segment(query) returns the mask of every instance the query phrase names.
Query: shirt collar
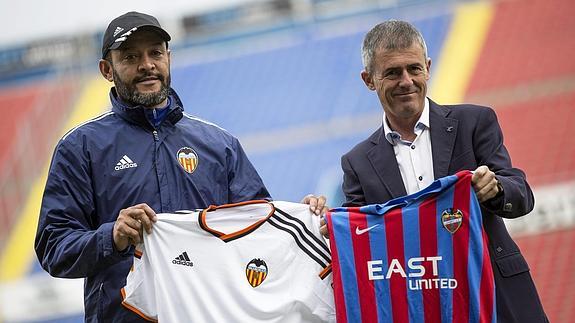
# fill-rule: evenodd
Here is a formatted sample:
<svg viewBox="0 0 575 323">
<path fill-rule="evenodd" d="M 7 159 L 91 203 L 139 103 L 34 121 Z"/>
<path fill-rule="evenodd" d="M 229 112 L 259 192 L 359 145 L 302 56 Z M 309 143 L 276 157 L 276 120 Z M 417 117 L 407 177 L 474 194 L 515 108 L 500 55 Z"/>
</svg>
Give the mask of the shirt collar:
<svg viewBox="0 0 575 323">
<path fill-rule="evenodd" d="M 424 108 L 422 113 L 420 117 L 415 126 L 414 131 L 416 134 L 422 130 L 430 128 L 429 121 L 429 99 L 425 97 L 424 104 Z M 385 116 L 385 112 L 383 112 L 383 125 L 385 137 L 387 141 L 394 145 L 402 141 L 400 134 L 397 132 L 392 130 L 389 125 Z"/>
</svg>

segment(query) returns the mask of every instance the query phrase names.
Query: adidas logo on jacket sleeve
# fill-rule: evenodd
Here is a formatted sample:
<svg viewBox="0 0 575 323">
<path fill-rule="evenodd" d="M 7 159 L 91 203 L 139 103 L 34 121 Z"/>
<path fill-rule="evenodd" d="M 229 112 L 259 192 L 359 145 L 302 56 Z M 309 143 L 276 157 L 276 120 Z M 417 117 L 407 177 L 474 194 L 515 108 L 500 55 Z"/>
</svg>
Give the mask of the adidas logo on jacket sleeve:
<svg viewBox="0 0 575 323">
<path fill-rule="evenodd" d="M 210 208 L 201 212 L 159 214 L 151 234 L 144 233 L 144 243 L 137 246 L 133 268 L 122 291 L 124 306 L 148 320 L 158 320 L 168 322 L 334 322 L 335 318 L 329 249 L 319 232 L 319 217 L 310 214 L 307 205 L 285 202 L 253 201 Z"/>
</svg>

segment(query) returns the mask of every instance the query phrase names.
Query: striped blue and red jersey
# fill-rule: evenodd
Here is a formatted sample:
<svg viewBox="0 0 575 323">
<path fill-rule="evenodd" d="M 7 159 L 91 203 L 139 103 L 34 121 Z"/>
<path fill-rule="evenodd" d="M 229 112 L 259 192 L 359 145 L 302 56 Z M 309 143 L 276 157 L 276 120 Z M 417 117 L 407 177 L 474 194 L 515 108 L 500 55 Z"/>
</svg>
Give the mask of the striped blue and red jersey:
<svg viewBox="0 0 575 323">
<path fill-rule="evenodd" d="M 426 188 L 416 193 L 391 200 L 384 204 L 374 204 L 362 207 L 335 208 L 326 214 L 332 254 L 333 282 L 337 319 L 339 323 L 350 322 L 496 322 L 495 287 L 487 243 L 487 237 L 483 229 L 480 206 L 471 185 L 472 172 L 463 171 L 456 174 L 439 179 Z"/>
</svg>

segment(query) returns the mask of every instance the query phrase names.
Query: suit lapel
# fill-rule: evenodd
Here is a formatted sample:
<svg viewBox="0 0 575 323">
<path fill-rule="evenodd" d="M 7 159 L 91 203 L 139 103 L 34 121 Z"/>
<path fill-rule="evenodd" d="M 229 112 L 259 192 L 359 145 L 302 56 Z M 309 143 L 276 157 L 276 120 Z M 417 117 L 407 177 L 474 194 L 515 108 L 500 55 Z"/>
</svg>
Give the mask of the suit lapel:
<svg viewBox="0 0 575 323">
<path fill-rule="evenodd" d="M 441 106 L 430 100 L 430 131 L 432 146 L 432 152 L 434 175 L 435 179 L 447 176 L 455 142 L 457 132 L 458 120 L 447 117 L 450 111 L 447 107 Z"/>
<path fill-rule="evenodd" d="M 403 196 L 407 194 L 405 188 L 397 163 L 392 145 L 385 139 L 383 127 L 380 128 L 379 136 L 372 137 L 372 142 L 376 145 L 367 152 L 367 156 L 372 166 L 383 185 L 388 191 L 392 198 Z M 377 197 L 381 200 L 386 200 L 389 198 L 384 195 Z"/>
</svg>

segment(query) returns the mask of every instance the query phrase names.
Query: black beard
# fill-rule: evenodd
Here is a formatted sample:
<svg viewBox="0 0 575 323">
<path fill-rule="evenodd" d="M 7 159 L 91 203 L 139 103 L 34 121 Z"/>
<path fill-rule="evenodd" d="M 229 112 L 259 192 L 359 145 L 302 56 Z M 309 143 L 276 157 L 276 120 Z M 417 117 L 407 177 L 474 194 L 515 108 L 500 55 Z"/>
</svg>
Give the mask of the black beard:
<svg viewBox="0 0 575 323">
<path fill-rule="evenodd" d="M 136 87 L 123 81 L 117 73 L 115 69 L 113 69 L 114 81 L 116 92 L 121 99 L 126 103 L 135 106 L 141 105 L 145 107 L 151 107 L 156 106 L 165 101 L 169 94 L 169 88 L 171 81 L 171 77 L 169 74 L 166 79 L 161 75 L 157 75 L 157 76 L 161 83 L 161 87 L 159 91 L 154 93 L 141 93 L 137 91 Z M 151 74 L 141 75 L 140 78 L 151 76 Z"/>
</svg>

